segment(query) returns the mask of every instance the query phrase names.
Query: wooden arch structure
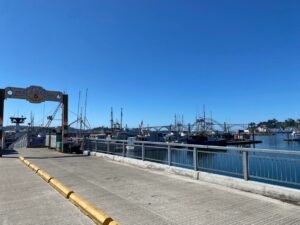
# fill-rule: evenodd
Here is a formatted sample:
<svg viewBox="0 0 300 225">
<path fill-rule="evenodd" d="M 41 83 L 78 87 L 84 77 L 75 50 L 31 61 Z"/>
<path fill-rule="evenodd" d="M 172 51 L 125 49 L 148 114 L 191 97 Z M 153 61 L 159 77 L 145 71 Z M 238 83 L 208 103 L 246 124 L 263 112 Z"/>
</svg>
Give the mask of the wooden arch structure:
<svg viewBox="0 0 300 225">
<path fill-rule="evenodd" d="M 29 86 L 31 87 L 24 88 L 8 87 L 4 89 L 0 89 L 0 157 L 2 157 L 3 147 L 3 135 L 4 107 L 4 103 L 5 99 L 13 98 L 14 99 L 23 99 L 28 101 L 31 103 L 41 103 L 46 101 L 50 101 L 59 102 L 62 104 L 62 152 L 64 152 L 64 143 L 67 137 L 68 121 L 68 95 L 62 93 L 58 91 L 49 91 L 39 86 Z"/>
</svg>

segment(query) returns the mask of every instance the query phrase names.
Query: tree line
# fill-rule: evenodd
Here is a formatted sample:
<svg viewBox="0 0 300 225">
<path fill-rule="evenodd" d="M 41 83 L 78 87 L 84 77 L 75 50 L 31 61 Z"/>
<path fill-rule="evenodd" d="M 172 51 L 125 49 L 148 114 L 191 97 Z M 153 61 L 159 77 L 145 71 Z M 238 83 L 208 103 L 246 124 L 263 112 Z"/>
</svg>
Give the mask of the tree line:
<svg viewBox="0 0 300 225">
<path fill-rule="evenodd" d="M 270 119 L 266 121 L 261 122 L 255 125 L 258 127 L 261 126 L 265 126 L 267 128 L 283 128 L 296 127 L 300 127 L 300 119 L 295 119 L 289 118 L 283 121 L 278 121 L 278 120 L 274 118 L 275 119 Z M 255 123 L 250 123 L 253 124 Z"/>
</svg>

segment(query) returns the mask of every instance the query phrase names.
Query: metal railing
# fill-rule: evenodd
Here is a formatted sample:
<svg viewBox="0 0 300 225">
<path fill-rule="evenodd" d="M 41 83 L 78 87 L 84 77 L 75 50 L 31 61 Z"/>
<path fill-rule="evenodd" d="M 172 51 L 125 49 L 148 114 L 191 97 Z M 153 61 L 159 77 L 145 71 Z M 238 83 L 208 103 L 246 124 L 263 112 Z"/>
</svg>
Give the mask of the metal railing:
<svg viewBox="0 0 300 225">
<path fill-rule="evenodd" d="M 167 143 L 140 141 L 135 141 L 131 143 L 124 140 L 85 139 L 84 144 L 84 149 L 86 150 L 99 152 L 155 162 L 173 166 L 181 167 L 195 170 L 242 178 L 246 180 L 252 180 L 284 186 L 295 188 L 300 188 L 300 151 L 277 150 L 245 148 L 210 146 L 195 145 L 172 143 Z"/>
<path fill-rule="evenodd" d="M 8 149 L 21 148 L 27 147 L 28 143 L 28 137 L 27 133 L 25 133 L 21 136 L 14 142 L 8 146 Z"/>
</svg>

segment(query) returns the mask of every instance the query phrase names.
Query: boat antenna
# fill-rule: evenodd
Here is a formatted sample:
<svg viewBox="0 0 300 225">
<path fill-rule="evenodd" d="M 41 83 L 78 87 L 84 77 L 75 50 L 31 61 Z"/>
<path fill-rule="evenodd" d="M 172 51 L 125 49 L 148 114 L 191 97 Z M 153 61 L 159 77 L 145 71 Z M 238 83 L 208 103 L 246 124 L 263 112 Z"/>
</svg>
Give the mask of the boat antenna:
<svg viewBox="0 0 300 225">
<path fill-rule="evenodd" d="M 89 89 L 86 89 L 86 93 L 85 104 L 84 120 L 84 129 L 86 129 L 86 116 L 87 104 L 88 90 Z"/>
<path fill-rule="evenodd" d="M 81 95 L 81 91 L 79 91 L 78 104 L 77 118 L 77 122 L 76 129 L 78 129 L 78 124 L 80 121 L 80 103 Z"/>
<path fill-rule="evenodd" d="M 30 126 L 33 127 L 34 127 L 34 115 L 31 110 L 30 119 Z"/>
<path fill-rule="evenodd" d="M 121 130 L 123 127 L 123 108 L 121 108 L 121 113 L 120 126 Z"/>
<path fill-rule="evenodd" d="M 203 111 L 204 125 L 204 131 L 206 131 L 206 116 L 205 103 L 203 106 Z"/>
<path fill-rule="evenodd" d="M 43 114 L 42 127 L 44 127 L 45 113 L 45 101 L 43 104 Z"/>
<path fill-rule="evenodd" d="M 111 129 L 113 129 L 113 125 L 114 121 L 113 116 L 113 107 L 111 107 L 111 121 L 110 119 L 111 125 Z"/>
<path fill-rule="evenodd" d="M 82 136 L 82 129 L 83 121 L 82 117 L 83 107 L 81 107 L 80 118 L 80 136 Z"/>
</svg>

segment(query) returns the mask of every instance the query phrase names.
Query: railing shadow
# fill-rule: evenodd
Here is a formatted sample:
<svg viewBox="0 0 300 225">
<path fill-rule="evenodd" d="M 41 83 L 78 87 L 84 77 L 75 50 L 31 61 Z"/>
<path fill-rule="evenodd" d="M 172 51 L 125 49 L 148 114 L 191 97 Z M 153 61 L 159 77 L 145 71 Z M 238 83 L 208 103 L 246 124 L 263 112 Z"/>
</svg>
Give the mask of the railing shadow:
<svg viewBox="0 0 300 225">
<path fill-rule="evenodd" d="M 14 149 L 6 149 L 2 150 L 3 152 L 2 151 L 3 155 L 3 156 L 8 155 L 13 155 L 20 154 Z"/>
<path fill-rule="evenodd" d="M 27 156 L 24 158 L 29 159 L 48 159 L 63 158 L 83 158 L 88 157 L 90 156 L 79 154 L 71 154 L 73 155 L 69 155 L 55 156 L 42 156 L 44 157 L 38 156 Z"/>
<path fill-rule="evenodd" d="M 42 156 L 32 156 L 34 155 L 26 156 L 25 154 L 25 158 L 28 159 L 46 159 L 63 158 L 81 158 L 88 157 L 88 155 L 79 154 L 69 153 L 58 153 L 62 155 L 56 155 L 50 156 L 52 155 Z M 19 151 L 14 149 L 7 149 L 3 150 L 3 157 L 8 158 L 18 158 L 19 156 Z M 34 152 L 29 153 L 32 154 L 34 154 Z M 70 155 L 67 155 L 68 154 Z"/>
</svg>

